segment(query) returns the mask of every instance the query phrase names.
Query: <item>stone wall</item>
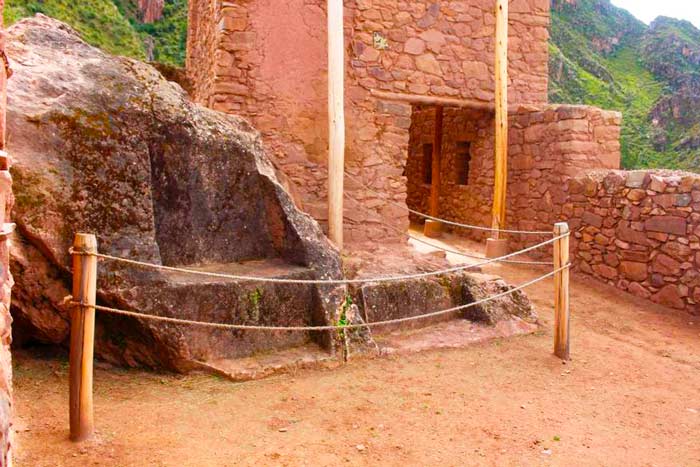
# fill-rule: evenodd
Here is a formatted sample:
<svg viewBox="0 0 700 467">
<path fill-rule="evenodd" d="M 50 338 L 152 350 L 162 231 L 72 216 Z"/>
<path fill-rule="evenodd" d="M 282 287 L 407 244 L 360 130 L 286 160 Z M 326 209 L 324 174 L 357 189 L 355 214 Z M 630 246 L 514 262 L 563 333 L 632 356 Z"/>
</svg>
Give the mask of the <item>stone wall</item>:
<svg viewBox="0 0 700 467">
<path fill-rule="evenodd" d="M 620 114 L 583 106 L 551 105 L 533 106 L 514 108 L 510 117 L 509 146 L 509 178 L 507 202 L 508 227 L 512 229 L 550 231 L 555 223 L 569 214 L 566 187 L 567 181 L 582 172 L 600 168 L 620 168 Z M 494 173 L 494 121 L 491 112 L 449 108 L 445 110 L 443 129 L 444 133 L 441 193 L 439 217 L 459 222 L 490 227 Z M 425 181 L 423 166 L 423 145 L 432 143 L 434 131 L 434 108 L 415 108 L 411 130 L 411 142 L 406 174 L 408 178 L 408 206 L 422 212 L 427 212 L 430 187 Z M 457 153 L 464 150 L 464 142 L 470 142 L 469 182 L 465 185 L 457 183 L 459 168 Z M 515 249 L 534 243 L 538 237 L 511 235 L 511 246 Z M 478 240 L 484 239 L 489 233 L 471 230 L 457 229 L 460 233 Z"/>
<path fill-rule="evenodd" d="M 345 2 L 345 31 L 347 47 L 347 171 L 351 175 L 346 188 L 346 236 L 350 242 L 402 237 L 407 225 L 408 211 L 388 201 L 405 204 L 406 182 L 403 175 L 408 149 L 411 105 L 380 100 L 370 95 L 371 90 L 466 98 L 488 102 L 493 100 L 494 36 L 494 4 L 492 0 L 435 1 L 355 0 Z M 192 1 L 188 67 L 196 86 L 195 99 L 220 111 L 245 115 L 261 132 L 278 166 L 292 181 L 304 209 L 324 224 L 327 216 L 326 188 L 327 126 L 325 0 L 293 0 L 283 3 L 271 0 L 219 1 L 211 18 L 200 13 L 212 3 L 208 0 Z M 549 14 L 549 0 L 516 0 L 511 2 L 510 61 L 511 76 L 510 93 L 512 101 L 541 104 L 547 100 L 547 46 Z"/>
<path fill-rule="evenodd" d="M 9 270 L 9 250 L 10 244 L 6 235 L 0 237 L 0 466 L 11 465 L 11 429 L 12 407 L 12 364 L 10 348 L 11 342 L 11 328 L 10 303 L 13 280 Z M 8 164 L 3 162 L 0 172 L 0 203 L 3 216 L 2 223 L 10 223 L 9 215 L 13 204 L 11 178 L 8 168 Z M 5 121 L 7 69 L 0 61 L 0 150 L 5 150 Z M 4 36 L 0 26 L 0 54 L 4 55 Z M 0 14 L 2 14 L 5 0 L 0 0 Z"/>
<path fill-rule="evenodd" d="M 210 105 L 211 101 L 213 85 L 217 77 L 215 67 L 218 57 L 218 30 L 217 18 L 221 3 L 221 0 L 208 0 L 204 1 L 188 1 L 188 29 L 186 63 L 187 75 L 192 84 L 191 95 L 197 101 L 205 105 Z"/>
<path fill-rule="evenodd" d="M 582 175 L 568 182 L 569 202 L 565 211 L 573 231 L 572 248 L 576 269 L 616 286 L 633 294 L 676 309 L 684 309 L 694 314 L 700 314 L 700 175 L 662 171 L 600 171 Z"/>
</svg>

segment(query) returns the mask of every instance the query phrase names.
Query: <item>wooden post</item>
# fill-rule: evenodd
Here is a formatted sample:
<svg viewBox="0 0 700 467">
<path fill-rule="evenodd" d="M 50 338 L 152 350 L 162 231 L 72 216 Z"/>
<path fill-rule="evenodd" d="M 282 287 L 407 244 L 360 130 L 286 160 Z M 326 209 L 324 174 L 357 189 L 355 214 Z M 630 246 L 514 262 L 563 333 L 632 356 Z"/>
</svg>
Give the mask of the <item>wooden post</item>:
<svg viewBox="0 0 700 467">
<path fill-rule="evenodd" d="M 439 203 L 441 183 L 442 141 L 443 143 L 443 128 L 444 110 L 443 106 L 435 106 L 435 113 L 434 134 L 432 158 L 432 176 L 429 212 L 432 217 L 439 217 Z M 428 237 L 434 238 L 440 236 L 441 228 L 440 222 L 432 220 L 426 220 L 424 234 Z"/>
<path fill-rule="evenodd" d="M 492 216 L 492 227 L 495 229 L 504 229 L 506 224 L 506 207 L 508 140 L 508 0 L 496 0 L 496 30 L 495 53 L 495 163 L 494 194 Z M 497 230 L 494 236 L 495 240 L 500 238 L 500 232 Z"/>
<path fill-rule="evenodd" d="M 329 124 L 329 189 L 328 197 L 329 209 L 329 237 L 339 249 L 343 249 L 343 203 L 344 181 L 345 133 L 344 100 L 344 35 L 343 0 L 328 0 L 328 85 L 329 89 L 328 98 Z"/>
<path fill-rule="evenodd" d="M 570 349 L 569 334 L 570 320 L 569 297 L 569 288 L 570 270 L 567 268 L 560 271 L 555 274 L 555 319 L 554 342 L 554 351 L 555 355 L 564 360 L 570 360 Z M 554 269 L 559 269 L 569 264 L 570 259 L 569 256 L 569 227 L 567 223 L 557 223 L 554 229 L 554 235 L 557 237 L 564 235 L 568 235 L 554 242 Z"/>
<path fill-rule="evenodd" d="M 72 441 L 82 441 L 92 436 L 94 428 L 93 413 L 93 366 L 94 344 L 95 312 L 94 307 L 76 305 L 71 314 L 70 363 L 69 377 L 70 393 L 70 436 Z M 94 306 L 96 302 L 97 258 L 92 256 L 73 254 L 73 297 L 76 302 Z M 73 247 L 76 252 L 97 252 L 97 243 L 95 235 L 78 233 L 75 237 Z"/>
<path fill-rule="evenodd" d="M 432 158 L 432 179 L 430 203 L 430 215 L 436 218 L 439 214 L 439 201 L 441 182 L 442 143 L 443 139 L 443 125 L 444 111 L 442 106 L 436 106 L 435 111 L 435 123 L 433 147 Z"/>
</svg>

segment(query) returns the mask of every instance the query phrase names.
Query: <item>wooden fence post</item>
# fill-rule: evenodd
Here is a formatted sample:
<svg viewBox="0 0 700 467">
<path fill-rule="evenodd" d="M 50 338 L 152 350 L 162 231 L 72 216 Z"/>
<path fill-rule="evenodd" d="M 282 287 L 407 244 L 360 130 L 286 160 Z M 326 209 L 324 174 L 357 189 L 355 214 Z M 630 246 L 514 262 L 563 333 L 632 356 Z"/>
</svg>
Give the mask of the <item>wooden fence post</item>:
<svg viewBox="0 0 700 467">
<path fill-rule="evenodd" d="M 567 268 L 560 271 L 555 274 L 555 311 L 554 352 L 556 356 L 564 360 L 570 360 L 570 338 L 569 334 L 570 322 L 569 293 L 569 288 L 570 270 Z M 569 255 L 569 227 L 567 223 L 557 223 L 554 228 L 554 232 L 555 238 L 566 234 L 566 236 L 555 241 L 554 246 L 554 266 L 555 270 L 562 268 L 569 264 L 570 260 Z"/>
<path fill-rule="evenodd" d="M 94 429 L 93 412 L 93 366 L 94 344 L 95 310 L 92 306 L 96 305 L 97 260 L 96 256 L 81 255 L 80 252 L 97 253 L 97 243 L 95 235 L 78 233 L 75 237 L 73 247 L 76 253 L 73 254 L 73 301 L 89 306 L 75 305 L 71 313 L 70 362 L 69 378 L 70 394 L 70 438 L 74 441 L 82 441 L 91 437 Z"/>
</svg>

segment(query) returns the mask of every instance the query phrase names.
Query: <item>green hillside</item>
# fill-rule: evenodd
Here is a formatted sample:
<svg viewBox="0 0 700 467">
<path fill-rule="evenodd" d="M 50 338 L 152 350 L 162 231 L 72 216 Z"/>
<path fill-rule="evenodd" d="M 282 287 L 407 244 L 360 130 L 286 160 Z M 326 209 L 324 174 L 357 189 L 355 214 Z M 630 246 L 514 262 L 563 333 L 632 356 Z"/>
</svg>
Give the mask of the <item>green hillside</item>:
<svg viewBox="0 0 700 467">
<path fill-rule="evenodd" d="M 691 23 L 660 17 L 650 26 L 643 24 L 626 11 L 615 7 L 607 0 L 554 0 L 552 12 L 550 68 L 550 101 L 594 105 L 623 112 L 623 165 L 628 168 L 657 167 L 700 170 L 699 150 L 700 146 L 700 84 L 700 32 Z"/>
<path fill-rule="evenodd" d="M 184 65 L 187 27 L 187 0 L 165 0 L 164 19 L 153 24 L 141 24 L 135 0 L 6 0 L 4 19 L 7 26 L 20 19 L 40 13 L 56 18 L 69 24 L 79 31 L 86 41 L 111 53 L 178 66 Z"/>
<path fill-rule="evenodd" d="M 622 146 L 624 166 L 628 168 L 656 167 L 679 168 L 700 171 L 700 32 L 691 23 L 667 18 L 659 18 L 649 27 L 624 10 L 613 6 L 609 0 L 552 0 L 552 17 L 550 51 L 550 102 L 586 104 L 622 111 L 624 115 Z M 163 19 L 151 25 L 141 23 L 135 0 L 6 0 L 5 24 L 39 12 L 63 20 L 77 29 L 87 41 L 112 53 L 178 66 L 184 66 L 187 28 L 187 0 L 166 0 Z"/>
</svg>

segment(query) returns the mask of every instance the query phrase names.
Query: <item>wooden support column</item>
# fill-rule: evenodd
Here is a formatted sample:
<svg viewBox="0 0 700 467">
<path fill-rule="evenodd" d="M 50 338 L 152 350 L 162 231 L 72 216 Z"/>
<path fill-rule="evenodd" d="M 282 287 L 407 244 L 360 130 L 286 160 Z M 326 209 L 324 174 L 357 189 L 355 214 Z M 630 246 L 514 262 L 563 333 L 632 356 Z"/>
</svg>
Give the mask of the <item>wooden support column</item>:
<svg viewBox="0 0 700 467">
<path fill-rule="evenodd" d="M 444 108 L 441 106 L 436 106 L 435 111 L 434 134 L 432 158 L 432 164 L 431 188 L 429 208 L 429 214 L 434 217 L 439 217 L 439 203 L 441 184 L 442 151 Z M 427 237 L 435 238 L 440 236 L 441 230 L 441 222 L 428 219 L 425 224 L 424 233 Z"/>
<path fill-rule="evenodd" d="M 487 243 L 487 256 L 491 258 L 501 256 L 507 253 L 508 249 L 506 240 L 502 238 L 500 230 L 506 227 L 506 195 L 507 189 L 508 159 L 508 0 L 496 0 L 495 71 L 495 151 L 494 158 L 495 162 L 494 189 L 492 213 L 492 226 L 495 230 L 492 238 Z"/>
<path fill-rule="evenodd" d="M 328 0 L 328 89 L 329 135 L 329 173 L 328 177 L 329 231 L 329 237 L 339 249 L 343 249 L 343 203 L 344 181 L 345 133 L 344 98 L 344 70 L 345 66 L 344 39 L 343 0 Z"/>
<path fill-rule="evenodd" d="M 555 274 L 555 318 L 554 341 L 554 351 L 555 355 L 563 360 L 570 360 L 570 339 L 569 335 L 570 321 L 569 290 L 570 270 L 567 268 L 560 271 Z M 555 237 L 565 236 L 555 241 L 554 246 L 554 266 L 555 270 L 563 268 L 570 263 L 569 250 L 570 246 L 569 227 L 567 223 L 559 223 L 555 225 L 554 232 Z"/>
<path fill-rule="evenodd" d="M 506 207 L 508 140 L 508 0 L 496 0 L 495 85 L 495 169 L 493 215 L 493 228 L 501 229 L 505 228 L 506 218 Z"/>
<path fill-rule="evenodd" d="M 73 300 L 87 306 L 75 305 L 71 313 L 71 325 L 69 371 L 69 377 L 70 437 L 74 441 L 82 441 L 91 437 L 94 430 L 93 407 L 93 367 L 95 316 L 97 269 L 97 258 L 93 256 L 73 254 Z M 78 233 L 75 237 L 73 247 L 76 252 L 97 253 L 97 243 L 95 235 Z"/>
</svg>

